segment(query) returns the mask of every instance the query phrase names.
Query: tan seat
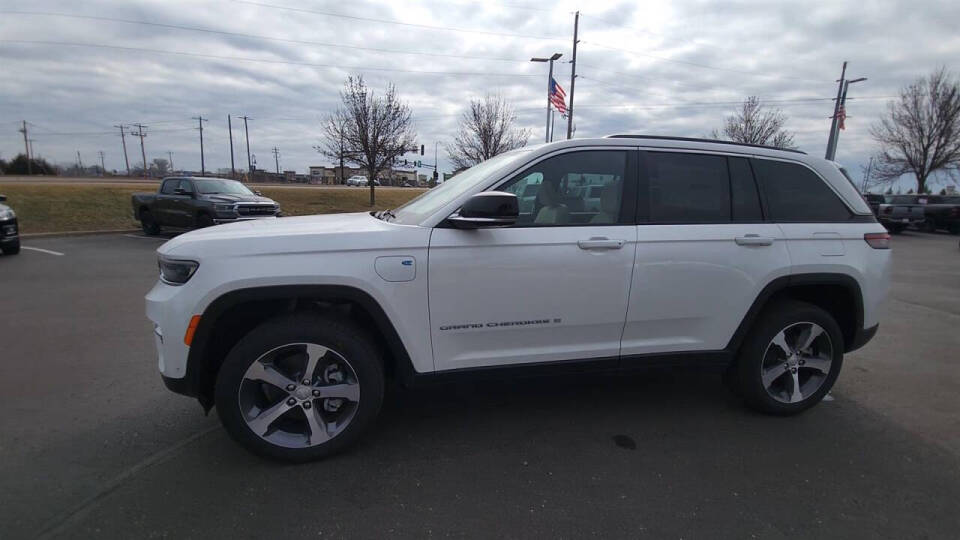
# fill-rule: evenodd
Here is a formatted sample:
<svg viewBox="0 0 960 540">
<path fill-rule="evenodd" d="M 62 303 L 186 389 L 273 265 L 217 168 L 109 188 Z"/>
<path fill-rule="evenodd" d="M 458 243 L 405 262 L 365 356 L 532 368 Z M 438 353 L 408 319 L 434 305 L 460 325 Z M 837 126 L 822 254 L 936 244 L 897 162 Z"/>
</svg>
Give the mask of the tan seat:
<svg viewBox="0 0 960 540">
<path fill-rule="evenodd" d="M 569 222 L 569 211 L 567 207 L 560 202 L 560 196 L 554 184 L 547 182 L 543 182 L 538 190 L 536 198 L 537 202 L 541 207 L 536 216 L 534 224 L 557 225 L 561 225 Z"/>
<path fill-rule="evenodd" d="M 593 217 L 590 222 L 594 224 L 614 224 L 618 222 L 620 206 L 621 187 L 619 183 L 611 183 L 603 188 L 600 198 L 600 212 Z"/>
</svg>

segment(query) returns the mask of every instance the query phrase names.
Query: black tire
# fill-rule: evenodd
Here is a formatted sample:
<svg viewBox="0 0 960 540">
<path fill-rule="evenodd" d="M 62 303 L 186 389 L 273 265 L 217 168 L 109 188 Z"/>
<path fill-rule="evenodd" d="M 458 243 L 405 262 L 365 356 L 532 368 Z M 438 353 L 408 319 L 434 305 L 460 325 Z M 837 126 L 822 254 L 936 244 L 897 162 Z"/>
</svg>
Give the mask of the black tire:
<svg viewBox="0 0 960 540">
<path fill-rule="evenodd" d="M 195 222 L 195 228 L 204 228 L 209 227 L 215 225 L 213 218 L 209 214 L 201 213 L 196 217 Z"/>
<path fill-rule="evenodd" d="M 932 219 L 927 219 L 924 223 L 923 230 L 929 233 L 936 233 L 937 229 L 936 222 Z"/>
<path fill-rule="evenodd" d="M 960 235 L 960 223 L 953 223 L 949 226 L 948 231 L 953 235 Z"/>
<path fill-rule="evenodd" d="M 21 248 L 19 238 L 17 241 L 9 245 L 2 248 L 3 255 L 15 255 L 19 253 Z"/>
<path fill-rule="evenodd" d="M 150 211 L 145 209 L 140 211 L 140 221 L 142 229 L 145 235 L 151 236 L 158 235 L 161 231 L 161 227 L 157 224 Z"/>
<path fill-rule="evenodd" d="M 832 387 L 838 376 L 842 366 L 844 345 L 842 333 L 837 323 L 830 314 L 815 305 L 791 300 L 783 300 L 771 305 L 762 312 L 739 350 L 736 369 L 741 395 L 749 406 L 761 412 L 777 415 L 790 415 L 799 413 L 819 403 Z M 775 336 L 792 325 L 808 322 L 821 326 L 830 341 L 832 352 L 829 370 L 819 387 L 808 396 L 794 403 L 785 403 L 774 398 L 765 387 L 761 375 L 768 349 Z"/>
<path fill-rule="evenodd" d="M 375 421 L 383 401 L 385 380 L 381 355 L 368 334 L 351 322 L 311 312 L 301 312 L 277 317 L 262 324 L 243 337 L 231 350 L 224 362 L 217 377 L 215 389 L 215 401 L 219 418 L 231 437 L 251 452 L 268 458 L 297 463 L 312 461 L 333 455 L 355 444 Z M 345 428 L 330 439 L 314 446 L 291 448 L 274 444 L 257 435 L 248 425 L 241 410 L 239 394 L 244 376 L 251 364 L 267 352 L 292 343 L 313 343 L 336 351 L 349 362 L 361 389 L 354 415 Z M 296 414 L 306 414 L 301 410 Z"/>
</svg>

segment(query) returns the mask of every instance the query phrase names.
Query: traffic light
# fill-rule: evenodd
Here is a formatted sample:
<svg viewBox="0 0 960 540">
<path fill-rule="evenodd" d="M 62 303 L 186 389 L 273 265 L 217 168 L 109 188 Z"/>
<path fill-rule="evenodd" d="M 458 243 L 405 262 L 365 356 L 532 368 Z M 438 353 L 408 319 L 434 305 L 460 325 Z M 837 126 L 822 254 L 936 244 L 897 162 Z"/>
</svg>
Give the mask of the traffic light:
<svg viewBox="0 0 960 540">
<path fill-rule="evenodd" d="M 420 154 L 423 155 L 424 155 L 424 147 L 423 143 L 420 147 Z"/>
</svg>

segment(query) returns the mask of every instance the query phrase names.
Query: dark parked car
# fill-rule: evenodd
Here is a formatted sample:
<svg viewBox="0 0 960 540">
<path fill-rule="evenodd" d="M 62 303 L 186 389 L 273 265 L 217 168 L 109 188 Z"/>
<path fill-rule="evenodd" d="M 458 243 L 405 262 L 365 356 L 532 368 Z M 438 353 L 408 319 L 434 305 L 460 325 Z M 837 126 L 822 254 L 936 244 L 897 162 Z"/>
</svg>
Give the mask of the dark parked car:
<svg viewBox="0 0 960 540">
<path fill-rule="evenodd" d="M 953 234 L 960 234 L 960 196 L 929 196 L 929 200 L 924 207 L 925 219 L 925 227 L 928 231 L 933 232 L 942 229 L 946 230 Z"/>
<path fill-rule="evenodd" d="M 6 255 L 11 255 L 19 253 L 20 249 L 20 242 L 16 215 L 12 208 L 4 204 L 0 204 L 0 249 Z M 0 194 L 0 203 L 6 202 L 6 196 Z"/>
<path fill-rule="evenodd" d="M 199 228 L 219 224 L 261 218 L 278 217 L 280 212 L 279 206 L 275 201 L 249 189 L 238 181 L 212 177 L 173 177 L 164 179 L 157 193 L 134 193 L 131 199 L 135 218 L 140 221 L 143 231 L 149 235 L 159 234 L 161 227 L 171 227 L 180 229 Z"/>
</svg>

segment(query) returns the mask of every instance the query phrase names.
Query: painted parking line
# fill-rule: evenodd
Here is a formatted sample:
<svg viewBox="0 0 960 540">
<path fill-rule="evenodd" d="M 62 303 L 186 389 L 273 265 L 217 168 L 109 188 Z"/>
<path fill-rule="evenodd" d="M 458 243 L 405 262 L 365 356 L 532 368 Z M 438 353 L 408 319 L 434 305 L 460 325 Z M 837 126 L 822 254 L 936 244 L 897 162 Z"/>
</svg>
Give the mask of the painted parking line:
<svg viewBox="0 0 960 540">
<path fill-rule="evenodd" d="M 64 256 L 64 253 L 51 250 L 26 246 L 21 246 L 21 249 L 28 250 L 45 253 L 52 255 L 59 256 Z"/>
</svg>

